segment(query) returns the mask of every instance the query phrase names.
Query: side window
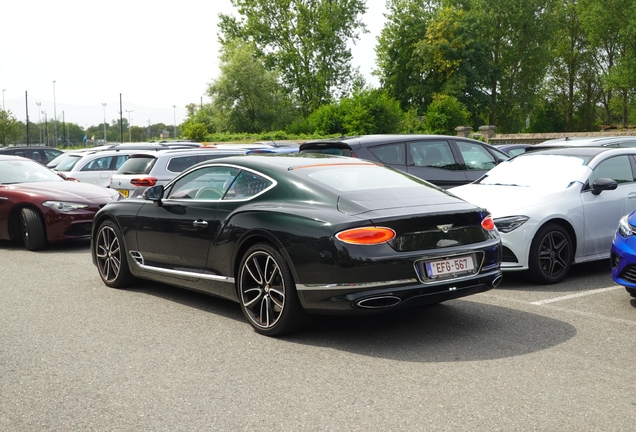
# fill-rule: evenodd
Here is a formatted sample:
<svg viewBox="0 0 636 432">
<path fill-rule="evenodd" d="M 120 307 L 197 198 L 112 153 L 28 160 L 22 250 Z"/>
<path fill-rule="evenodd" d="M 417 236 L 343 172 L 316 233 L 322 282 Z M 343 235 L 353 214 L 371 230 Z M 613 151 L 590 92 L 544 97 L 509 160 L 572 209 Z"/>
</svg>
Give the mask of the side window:
<svg viewBox="0 0 636 432">
<path fill-rule="evenodd" d="M 93 160 L 89 162 L 81 168 L 81 171 L 102 171 L 109 170 L 112 159 L 112 155 L 107 157 L 100 157 Z"/>
<path fill-rule="evenodd" d="M 59 153 L 52 151 L 48 149 L 43 149 L 47 162 L 52 160 L 58 156 L 59 154 Z"/>
<path fill-rule="evenodd" d="M 124 163 L 129 157 L 128 155 L 121 155 L 116 157 L 114 170 L 118 170 Z"/>
<path fill-rule="evenodd" d="M 369 147 L 369 151 L 381 162 L 385 164 L 400 165 L 406 165 L 405 148 L 404 143 L 391 143 L 391 144 Z"/>
<path fill-rule="evenodd" d="M 192 156 L 186 156 L 176 157 L 172 158 L 168 164 L 167 169 L 169 171 L 179 173 L 192 166 L 200 161 L 198 156 L 194 155 Z"/>
<path fill-rule="evenodd" d="M 31 160 L 32 159 L 38 162 L 42 163 L 43 161 L 41 153 L 38 151 L 33 151 L 31 156 Z"/>
<path fill-rule="evenodd" d="M 239 175 L 234 179 L 231 180 L 228 185 L 227 193 L 224 198 L 224 200 L 233 200 L 246 199 L 255 196 L 270 186 L 272 183 L 264 177 L 248 171 L 241 171 Z"/>
<path fill-rule="evenodd" d="M 634 182 L 634 180 L 630 162 L 628 156 L 617 156 L 606 160 L 599 164 L 593 171 L 588 180 L 588 185 L 592 185 L 597 178 L 609 178 L 614 180 L 618 183 Z"/>
<path fill-rule="evenodd" d="M 417 167 L 424 167 L 439 168 L 449 170 L 457 170 L 458 168 L 449 144 L 447 141 L 416 141 L 414 142 L 409 142 L 407 146 L 409 152 L 410 162 Z"/>
<path fill-rule="evenodd" d="M 484 148 L 481 145 L 467 142 L 458 141 L 457 143 L 460 153 L 461 153 L 468 170 L 489 170 L 497 165 L 495 158 Z"/>
<path fill-rule="evenodd" d="M 191 172 L 177 180 L 167 192 L 166 195 L 168 199 L 187 199 L 210 200 L 217 200 L 221 199 L 236 176 L 239 173 L 239 169 L 231 167 L 217 166 L 215 167 L 204 167 Z"/>
</svg>

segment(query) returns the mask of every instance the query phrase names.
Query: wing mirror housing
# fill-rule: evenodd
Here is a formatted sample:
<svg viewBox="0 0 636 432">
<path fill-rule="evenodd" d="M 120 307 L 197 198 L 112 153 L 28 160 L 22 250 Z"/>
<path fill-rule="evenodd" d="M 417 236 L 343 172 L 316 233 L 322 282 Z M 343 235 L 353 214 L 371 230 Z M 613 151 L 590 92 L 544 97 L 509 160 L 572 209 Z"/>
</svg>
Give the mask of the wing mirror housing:
<svg viewBox="0 0 636 432">
<path fill-rule="evenodd" d="M 599 178 L 594 181 L 592 188 L 592 195 L 599 195 L 602 191 L 607 190 L 615 190 L 619 184 L 615 180 L 608 178 Z"/>
<path fill-rule="evenodd" d="M 148 200 L 153 201 L 156 206 L 162 206 L 162 199 L 164 195 L 164 185 L 157 185 L 147 188 L 142 194 L 142 198 Z"/>
</svg>

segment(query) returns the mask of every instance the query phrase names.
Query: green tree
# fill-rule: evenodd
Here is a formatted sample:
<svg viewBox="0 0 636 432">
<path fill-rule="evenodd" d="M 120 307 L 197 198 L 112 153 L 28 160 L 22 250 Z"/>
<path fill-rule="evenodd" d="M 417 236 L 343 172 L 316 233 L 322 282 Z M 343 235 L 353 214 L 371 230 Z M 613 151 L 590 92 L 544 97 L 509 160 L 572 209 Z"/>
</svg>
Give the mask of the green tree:
<svg viewBox="0 0 636 432">
<path fill-rule="evenodd" d="M 202 123 L 191 122 L 187 122 L 182 125 L 183 135 L 185 138 L 195 140 L 199 142 L 202 142 L 206 140 L 206 136 L 208 135 L 208 131 L 206 125 Z"/>
<path fill-rule="evenodd" d="M 352 74 L 350 42 L 357 40 L 361 31 L 366 31 L 360 17 L 366 11 L 365 0 L 230 0 L 238 12 L 239 18 L 229 15 L 220 14 L 220 41 L 224 47 L 230 44 L 236 39 L 252 42 L 258 55 L 262 57 L 268 70 L 278 70 L 289 93 L 295 95 L 305 115 L 310 113 L 326 102 L 330 101 L 335 93 L 345 94 Z"/>
<path fill-rule="evenodd" d="M 454 97 L 446 95 L 433 95 L 433 101 L 429 106 L 425 114 L 425 119 L 424 124 L 426 129 L 429 133 L 438 134 L 455 135 L 455 127 L 465 125 L 469 122 L 470 115 L 465 106 Z"/>
<path fill-rule="evenodd" d="M 413 57 L 416 45 L 425 38 L 427 26 L 432 17 L 434 6 L 437 2 L 425 0 L 387 0 L 387 20 L 380 34 L 376 48 L 377 62 L 378 68 L 373 72 L 379 79 L 382 88 L 386 90 L 389 96 L 399 101 L 401 108 L 405 111 L 414 108 L 422 113 L 430 100 L 431 94 L 422 84 L 424 79 L 419 62 L 415 61 Z"/>
<path fill-rule="evenodd" d="M 273 130 L 281 130 L 291 121 L 293 111 L 292 102 L 278 82 L 278 75 L 273 71 L 266 70 L 262 62 L 257 58 L 253 45 L 235 40 L 224 44 L 220 68 L 221 74 L 209 87 L 207 92 L 212 100 L 212 121 L 217 131 L 230 132 L 247 132 L 254 133 Z"/>
<path fill-rule="evenodd" d="M 24 129 L 25 125 L 17 120 L 10 110 L 0 110 L 0 144 L 5 145 L 18 140 L 21 134 Z"/>
<path fill-rule="evenodd" d="M 543 81 L 552 53 L 550 44 L 554 29 L 554 15 L 552 11 L 552 0 L 501 0 L 494 2 L 490 0 L 459 0 L 455 3 L 469 12 L 480 25 L 476 27 L 476 38 L 489 47 L 486 59 L 489 72 L 487 78 L 478 89 L 489 98 L 489 105 L 485 116 L 489 124 L 498 126 L 500 132 L 521 130 L 522 122 L 530 111 Z"/>
</svg>

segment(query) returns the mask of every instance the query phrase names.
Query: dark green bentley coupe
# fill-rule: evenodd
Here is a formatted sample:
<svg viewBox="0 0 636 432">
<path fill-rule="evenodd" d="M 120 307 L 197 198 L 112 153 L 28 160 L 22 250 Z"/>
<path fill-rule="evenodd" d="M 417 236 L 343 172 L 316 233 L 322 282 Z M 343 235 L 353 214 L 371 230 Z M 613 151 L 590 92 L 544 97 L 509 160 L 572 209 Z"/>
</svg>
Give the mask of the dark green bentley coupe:
<svg viewBox="0 0 636 432">
<path fill-rule="evenodd" d="M 500 239 L 488 212 L 409 174 L 365 160 L 321 155 L 280 154 L 240 156 L 213 160 L 193 166 L 168 184 L 149 188 L 142 198 L 124 200 L 108 204 L 95 215 L 92 232 L 92 258 L 104 283 L 112 287 L 127 287 L 137 278 L 153 280 L 234 300 L 240 304 L 244 315 L 257 332 L 272 336 L 295 331 L 303 327 L 312 314 L 365 314 L 405 307 L 432 304 L 489 290 L 501 281 Z"/>
</svg>

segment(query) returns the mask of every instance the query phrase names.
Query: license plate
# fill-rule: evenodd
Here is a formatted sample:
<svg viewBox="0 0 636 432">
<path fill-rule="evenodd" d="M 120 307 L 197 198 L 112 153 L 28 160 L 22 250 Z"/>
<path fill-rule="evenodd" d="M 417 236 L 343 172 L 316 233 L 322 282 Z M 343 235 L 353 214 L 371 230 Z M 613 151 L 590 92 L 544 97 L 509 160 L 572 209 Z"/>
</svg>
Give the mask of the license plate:
<svg viewBox="0 0 636 432">
<path fill-rule="evenodd" d="M 125 190 L 117 189 L 118 192 L 126 198 L 130 197 L 129 196 L 129 190 Z"/>
<path fill-rule="evenodd" d="M 466 256 L 459 256 L 441 260 L 429 261 L 425 262 L 425 265 L 427 276 L 432 279 L 452 276 L 456 276 L 474 272 L 475 269 L 473 255 L 468 255 Z"/>
</svg>

